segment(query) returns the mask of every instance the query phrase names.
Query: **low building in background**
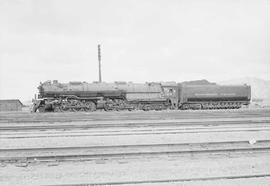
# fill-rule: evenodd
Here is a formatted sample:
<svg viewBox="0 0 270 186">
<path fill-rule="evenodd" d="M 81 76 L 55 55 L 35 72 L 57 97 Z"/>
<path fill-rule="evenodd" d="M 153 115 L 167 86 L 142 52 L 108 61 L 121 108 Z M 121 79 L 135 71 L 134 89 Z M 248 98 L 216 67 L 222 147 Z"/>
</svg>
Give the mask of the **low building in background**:
<svg viewBox="0 0 270 186">
<path fill-rule="evenodd" d="M 22 111 L 22 109 L 23 105 L 19 99 L 10 99 L 8 100 L 0 100 L 0 111 Z"/>
</svg>

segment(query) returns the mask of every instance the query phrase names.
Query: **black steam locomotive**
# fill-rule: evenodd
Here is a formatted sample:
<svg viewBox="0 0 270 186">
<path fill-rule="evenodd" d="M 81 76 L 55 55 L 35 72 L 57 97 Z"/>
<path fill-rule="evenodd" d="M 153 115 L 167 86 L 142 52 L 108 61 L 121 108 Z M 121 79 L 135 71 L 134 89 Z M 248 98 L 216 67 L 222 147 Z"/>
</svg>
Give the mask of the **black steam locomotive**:
<svg viewBox="0 0 270 186">
<path fill-rule="evenodd" d="M 52 111 L 56 112 L 73 111 L 87 111 L 91 112 L 101 108 L 106 111 L 115 110 L 154 110 L 177 109 L 236 109 L 249 104 L 251 95 L 251 87 L 246 85 L 232 86 L 223 86 L 212 83 L 188 83 L 190 82 L 178 83 L 173 82 L 159 83 L 154 82 L 148 83 L 115 82 L 113 83 L 96 82 L 92 83 L 80 82 L 60 83 L 55 80 L 53 82 L 49 81 L 40 84 L 38 99 L 34 100 L 33 109 L 34 112 L 39 112 Z"/>
</svg>

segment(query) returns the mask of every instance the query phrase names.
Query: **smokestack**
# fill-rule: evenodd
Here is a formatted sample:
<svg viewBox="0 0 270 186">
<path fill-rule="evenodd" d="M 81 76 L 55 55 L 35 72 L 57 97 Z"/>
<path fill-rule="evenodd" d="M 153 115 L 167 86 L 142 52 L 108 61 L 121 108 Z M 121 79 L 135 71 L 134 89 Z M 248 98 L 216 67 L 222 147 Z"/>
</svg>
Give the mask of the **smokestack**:
<svg viewBox="0 0 270 186">
<path fill-rule="evenodd" d="M 103 82 L 102 81 L 101 74 L 101 52 L 100 43 L 98 46 L 98 54 L 99 68 L 99 83 Z"/>
</svg>

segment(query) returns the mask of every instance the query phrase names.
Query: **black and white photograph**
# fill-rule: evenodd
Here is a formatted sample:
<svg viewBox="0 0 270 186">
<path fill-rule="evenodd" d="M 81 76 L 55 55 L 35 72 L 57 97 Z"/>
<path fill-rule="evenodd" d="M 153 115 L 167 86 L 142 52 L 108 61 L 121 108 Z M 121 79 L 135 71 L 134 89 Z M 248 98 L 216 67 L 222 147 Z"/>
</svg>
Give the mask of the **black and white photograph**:
<svg viewBox="0 0 270 186">
<path fill-rule="evenodd" d="M 270 0 L 0 0 L 0 186 L 174 186 L 270 186 Z"/>
</svg>

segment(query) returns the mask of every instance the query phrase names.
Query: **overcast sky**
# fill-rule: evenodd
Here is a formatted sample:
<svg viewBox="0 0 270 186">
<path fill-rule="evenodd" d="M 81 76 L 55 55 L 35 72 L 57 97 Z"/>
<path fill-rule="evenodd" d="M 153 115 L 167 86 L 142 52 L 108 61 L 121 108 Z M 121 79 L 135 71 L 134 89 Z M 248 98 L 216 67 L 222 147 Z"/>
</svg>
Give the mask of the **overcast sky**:
<svg viewBox="0 0 270 186">
<path fill-rule="evenodd" d="M 211 0 L 207 1 L 197 0 L 87 0 L 83 1 L 75 0 L 41 0 L 0 0 L 0 99 L 13 98 L 27 100 L 32 98 L 40 81 L 57 79 L 62 82 L 77 81 L 86 81 L 90 82 L 98 80 L 97 44 L 101 43 L 102 53 L 102 72 L 103 80 L 107 82 L 118 81 L 131 81 L 135 82 L 156 81 L 182 81 L 198 79 L 207 79 L 211 81 L 218 81 L 249 76 L 270 80 L 270 0 Z"/>
</svg>

